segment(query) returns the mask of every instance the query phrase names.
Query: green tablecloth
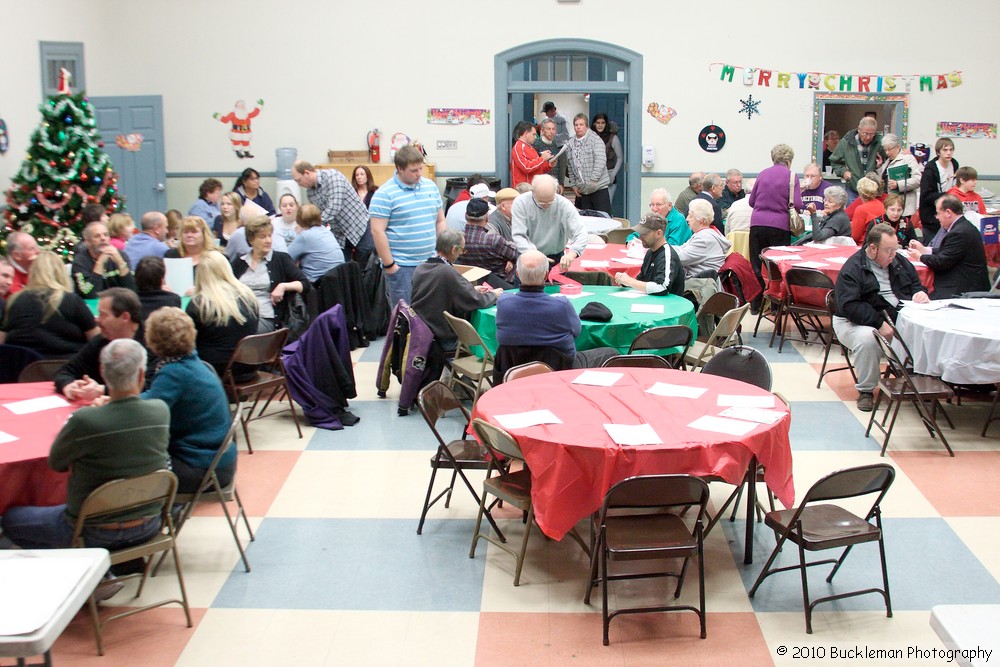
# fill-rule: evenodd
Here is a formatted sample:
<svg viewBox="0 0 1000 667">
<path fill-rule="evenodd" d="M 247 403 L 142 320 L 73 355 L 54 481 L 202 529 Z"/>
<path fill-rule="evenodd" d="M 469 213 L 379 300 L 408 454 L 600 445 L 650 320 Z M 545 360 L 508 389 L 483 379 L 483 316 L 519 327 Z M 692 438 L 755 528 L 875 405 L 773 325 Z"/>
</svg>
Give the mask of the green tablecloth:
<svg viewBox="0 0 1000 667">
<path fill-rule="evenodd" d="M 656 326 L 680 324 L 689 326 L 697 337 L 697 326 L 692 303 L 687 299 L 673 295 L 661 296 L 642 296 L 638 298 L 623 298 L 611 296 L 628 290 L 617 287 L 583 285 L 583 291 L 593 295 L 570 299 L 578 314 L 587 303 L 597 301 L 607 306 L 613 315 L 611 322 L 582 321 L 582 332 L 575 340 L 577 351 L 606 346 L 615 348 L 622 354 L 626 354 L 635 337 L 644 330 Z M 496 338 L 496 306 L 474 312 L 470 320 L 491 352 L 495 354 L 498 344 Z M 659 304 L 664 306 L 663 314 L 631 313 L 632 304 Z M 547 293 L 558 293 L 558 286 L 545 287 Z"/>
<path fill-rule="evenodd" d="M 84 300 L 90 310 L 95 317 L 98 315 L 98 307 L 99 299 L 95 298 L 96 299 L 86 299 Z M 181 309 L 185 311 L 190 301 L 190 297 L 186 296 L 181 296 Z"/>
</svg>

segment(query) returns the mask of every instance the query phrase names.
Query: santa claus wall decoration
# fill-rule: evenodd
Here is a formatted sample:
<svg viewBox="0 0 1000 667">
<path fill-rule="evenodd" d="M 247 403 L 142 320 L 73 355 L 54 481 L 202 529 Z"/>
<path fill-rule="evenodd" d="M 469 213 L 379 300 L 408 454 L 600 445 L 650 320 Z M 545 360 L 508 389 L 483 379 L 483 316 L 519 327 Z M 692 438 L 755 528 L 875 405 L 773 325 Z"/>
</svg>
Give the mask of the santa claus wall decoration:
<svg viewBox="0 0 1000 667">
<path fill-rule="evenodd" d="M 254 158 L 249 149 L 252 138 L 252 119 L 259 115 L 264 103 L 262 99 L 258 99 L 253 110 L 248 111 L 244 100 L 237 100 L 232 111 L 224 115 L 214 113 L 213 118 L 230 125 L 230 139 L 232 148 L 237 158 Z"/>
</svg>

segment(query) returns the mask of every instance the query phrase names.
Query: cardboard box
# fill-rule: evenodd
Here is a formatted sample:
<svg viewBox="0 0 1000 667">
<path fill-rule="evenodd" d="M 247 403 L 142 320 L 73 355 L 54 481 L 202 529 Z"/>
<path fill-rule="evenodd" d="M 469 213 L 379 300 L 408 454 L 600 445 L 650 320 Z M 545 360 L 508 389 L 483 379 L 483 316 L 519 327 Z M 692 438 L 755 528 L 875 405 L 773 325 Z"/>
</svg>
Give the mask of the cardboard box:
<svg viewBox="0 0 1000 667">
<path fill-rule="evenodd" d="M 354 151 L 340 151 L 328 150 L 328 161 L 332 163 L 339 163 L 362 164 L 370 162 L 368 150 Z"/>
<path fill-rule="evenodd" d="M 454 266 L 469 282 L 476 283 L 490 274 L 490 271 L 482 268 L 466 265 L 455 264 Z"/>
</svg>

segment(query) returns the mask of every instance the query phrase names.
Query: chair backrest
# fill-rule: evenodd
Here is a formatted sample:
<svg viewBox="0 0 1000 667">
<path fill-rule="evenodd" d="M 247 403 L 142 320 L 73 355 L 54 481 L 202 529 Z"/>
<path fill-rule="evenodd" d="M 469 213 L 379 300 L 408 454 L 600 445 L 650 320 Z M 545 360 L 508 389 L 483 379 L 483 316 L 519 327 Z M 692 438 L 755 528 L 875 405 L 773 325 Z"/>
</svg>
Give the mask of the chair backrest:
<svg viewBox="0 0 1000 667">
<path fill-rule="evenodd" d="M 906 364 L 898 355 L 890 343 L 876 330 L 873 333 L 887 363 L 887 373 L 903 380 L 906 385 L 906 391 L 914 393 L 919 393 L 914 385 Z M 907 348 L 908 362 L 912 359 Z"/>
<path fill-rule="evenodd" d="M 443 382 L 435 380 L 421 389 L 417 397 L 418 408 L 428 426 L 435 436 L 442 447 L 446 444 L 443 438 L 437 429 L 437 423 L 439 419 L 449 412 L 456 409 L 460 410 L 467 426 L 470 418 L 470 414 L 453 391 Z M 462 440 L 466 437 L 465 429 L 463 428 Z"/>
<path fill-rule="evenodd" d="M 504 382 L 507 370 L 517 366 L 531 362 L 543 362 L 555 371 L 572 369 L 574 361 L 574 356 L 568 354 L 557 348 L 550 346 L 533 346 L 499 345 L 495 356 L 494 363 L 493 381 L 495 386 Z"/>
<path fill-rule="evenodd" d="M 177 486 L 177 477 L 170 470 L 160 470 L 138 477 L 114 480 L 107 482 L 91 492 L 84 501 L 79 511 L 73 538 L 73 546 L 83 546 L 82 532 L 86 523 L 101 523 L 102 519 L 109 518 L 128 511 L 147 507 L 156 507 L 156 513 L 161 514 L 166 522 L 170 521 L 169 507 L 173 504 Z"/>
<path fill-rule="evenodd" d="M 272 332 L 247 336 L 239 341 L 227 366 L 226 373 L 230 371 L 233 364 L 238 363 L 250 365 L 259 365 L 280 362 L 281 351 L 289 334 L 289 329 L 282 328 Z"/>
<path fill-rule="evenodd" d="M 616 355 L 609 358 L 603 362 L 602 367 L 620 367 L 643 368 L 671 369 L 673 368 L 667 360 L 660 356 L 653 354 L 639 354 L 635 355 Z"/>
<path fill-rule="evenodd" d="M 630 508 L 631 509 L 699 506 L 699 512 L 695 520 L 701 520 L 705 514 L 710 493 L 708 485 L 702 478 L 686 474 L 667 474 L 629 477 L 613 485 L 606 494 L 601 509 L 600 519 L 602 523 L 609 510 Z"/>
<path fill-rule="evenodd" d="M 618 221 L 621 225 L 623 229 L 628 229 L 633 225 L 628 219 L 619 217 L 613 217 L 614 220 Z"/>
<path fill-rule="evenodd" d="M 721 348 L 728 347 L 735 340 L 739 325 L 742 319 L 750 308 L 750 304 L 748 303 L 740 307 L 730 310 L 722 317 L 709 337 L 708 344 Z"/>
<path fill-rule="evenodd" d="M 827 275 L 816 269 L 801 267 L 790 267 L 785 275 L 785 282 L 787 289 L 787 301 L 790 306 L 811 306 L 825 309 L 825 301 L 826 293 L 834 289 L 834 283 Z"/>
<path fill-rule="evenodd" d="M 533 361 L 510 368 L 505 373 L 503 379 L 504 383 L 524 377 L 528 377 L 534 375 L 553 372 L 553 368 L 543 362 L 537 361 Z"/>
<path fill-rule="evenodd" d="M 823 502 L 832 500 L 853 498 L 875 493 L 879 494 L 872 505 L 872 509 L 879 504 L 894 480 L 895 472 L 893 466 L 885 463 L 878 463 L 839 470 L 829 474 L 817 481 L 806 493 L 800 507 L 805 507 L 808 503 Z"/>
<path fill-rule="evenodd" d="M 748 346 L 741 346 L 728 347 L 714 355 L 702 369 L 702 373 L 739 380 L 770 391 L 772 384 L 772 374 L 768 361 L 760 352 Z"/>
<path fill-rule="evenodd" d="M 712 315 L 720 318 L 733 309 L 739 307 L 739 300 L 735 295 L 724 292 L 716 292 L 710 297 L 700 306 L 696 315 L 696 320 L 700 321 L 704 315 Z"/>
<path fill-rule="evenodd" d="M 504 457 L 524 461 L 524 456 L 516 440 L 505 430 L 476 417 L 472 422 L 472 429 L 480 443 L 487 447 L 493 457 L 498 460 Z"/>
<path fill-rule="evenodd" d="M 31 363 L 42 359 L 42 355 L 33 349 L 16 345 L 0 344 L 0 383 L 12 383 L 17 382 L 21 371 Z"/>
<path fill-rule="evenodd" d="M 903 349 L 905 356 L 900 362 L 906 369 L 911 369 L 913 365 L 913 356 L 911 351 L 905 341 L 900 335 L 896 326 L 890 315 L 889 311 L 883 309 L 882 313 L 884 321 L 888 324 L 892 331 L 893 335 L 893 340 L 899 342 Z"/>
<path fill-rule="evenodd" d="M 493 356 L 485 345 L 475 328 L 467 320 L 455 316 L 445 311 L 444 315 L 447 322 L 457 337 L 463 352 L 469 355 L 475 356 L 471 348 L 479 346 L 482 350 L 486 361 L 493 361 Z M 460 356 L 456 350 L 456 357 Z"/>
<path fill-rule="evenodd" d="M 19 374 L 17 380 L 20 383 L 41 382 L 53 380 L 58 371 L 66 364 L 66 360 L 62 359 L 43 359 L 31 363 L 24 367 Z"/>
<path fill-rule="evenodd" d="M 617 228 L 609 230 L 606 234 L 607 243 L 612 244 L 625 244 L 626 240 L 631 233 L 634 233 L 629 229 Z"/>
<path fill-rule="evenodd" d="M 687 325 L 670 325 L 653 327 L 642 332 L 636 336 L 629 349 L 629 355 L 636 351 L 649 350 L 661 350 L 678 347 L 682 347 L 681 354 L 685 352 L 693 340 L 693 332 Z"/>
<path fill-rule="evenodd" d="M 765 284 L 765 289 L 776 294 L 779 286 L 783 280 L 779 265 L 775 261 L 768 258 L 762 253 L 760 257 L 763 269 L 762 274 Z"/>
</svg>

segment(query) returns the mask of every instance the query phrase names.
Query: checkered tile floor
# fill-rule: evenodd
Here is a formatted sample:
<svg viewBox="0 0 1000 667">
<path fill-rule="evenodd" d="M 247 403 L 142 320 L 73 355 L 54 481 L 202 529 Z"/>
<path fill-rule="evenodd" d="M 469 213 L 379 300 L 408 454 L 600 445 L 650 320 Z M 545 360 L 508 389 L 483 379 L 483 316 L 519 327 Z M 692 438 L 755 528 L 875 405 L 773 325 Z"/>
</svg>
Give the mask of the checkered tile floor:
<svg viewBox="0 0 1000 667">
<path fill-rule="evenodd" d="M 849 373 L 834 373 L 816 390 L 821 349 L 787 345 L 781 354 L 767 348 L 767 336 L 744 339 L 767 354 L 775 375 L 774 389 L 791 401 L 795 480 L 799 496 L 819 477 L 838 468 L 884 460 L 896 466 L 897 478 L 883 507 L 894 617 L 888 620 L 875 595 L 821 605 L 814 618 L 814 635 L 805 634 L 799 578 L 793 573 L 771 576 L 752 601 L 746 593 L 773 545 L 773 534 L 757 530 L 754 565 L 742 565 L 742 517 L 709 535 L 706 551 L 708 639 L 699 640 L 696 617 L 689 613 L 623 616 L 612 622 L 610 647 L 602 647 L 599 596 L 591 608 L 582 603 L 588 562 L 573 541 L 554 542 L 532 535 L 519 589 L 512 586 L 513 558 L 482 542 L 474 559 L 467 558 L 476 509 L 469 495 L 458 489 L 450 509 L 435 506 L 421 537 L 414 533 L 428 478 L 432 441 L 420 415 L 396 416 L 396 386 L 385 401 L 375 397 L 374 379 L 381 341 L 354 354 L 360 396 L 351 407 L 362 419 L 359 425 L 336 433 L 307 428 L 299 440 L 288 416 L 255 423 L 253 456 L 241 451 L 238 484 L 258 535 L 247 551 L 254 571 L 245 573 L 218 511 L 204 508 L 188 524 L 178 541 L 196 625 L 186 629 L 180 609 L 169 606 L 108 625 L 105 658 L 97 658 L 88 617 L 80 613 L 53 649 L 60 665 L 466 665 L 732 665 L 811 664 L 793 657 L 795 648 L 872 648 L 943 647 L 927 623 L 933 604 L 1000 603 L 1000 424 L 984 439 L 978 435 L 988 404 L 971 398 L 950 409 L 957 430 L 947 434 L 958 455 L 952 459 L 905 408 L 885 459 L 879 459 L 877 441 L 863 437 L 867 417 L 855 409 L 856 394 Z M 832 586 L 835 591 L 877 580 L 877 554 L 873 544 L 855 549 Z M 125 607 L 174 591 L 171 560 L 138 602 L 129 588 L 110 602 Z M 667 593 L 655 579 L 653 585 L 630 582 L 612 588 L 613 599 L 628 601 Z M 516 515 L 499 513 L 508 537 L 518 541 L 522 527 Z M 810 584 L 816 594 L 830 589 L 818 570 Z M 681 600 L 696 600 L 697 586 L 688 582 Z M 731 488 L 715 484 L 713 499 L 720 503 Z M 791 547 L 780 558 L 796 557 Z"/>
</svg>

